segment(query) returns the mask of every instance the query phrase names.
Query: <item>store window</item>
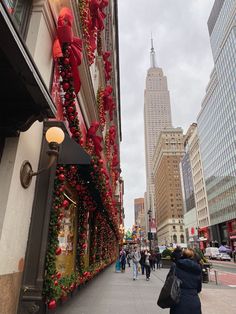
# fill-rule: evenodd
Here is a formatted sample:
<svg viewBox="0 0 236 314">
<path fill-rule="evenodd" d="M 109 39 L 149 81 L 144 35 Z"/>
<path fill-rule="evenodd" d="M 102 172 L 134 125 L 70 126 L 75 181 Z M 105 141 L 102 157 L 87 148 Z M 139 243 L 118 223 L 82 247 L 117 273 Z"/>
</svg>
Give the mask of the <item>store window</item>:
<svg viewBox="0 0 236 314">
<path fill-rule="evenodd" d="M 56 258 L 56 266 L 57 270 L 63 275 L 61 276 L 66 276 L 70 275 L 75 271 L 76 255 L 76 244 L 77 238 L 76 238 L 77 210 L 76 202 L 75 202 L 64 193 L 67 198 L 69 202 L 69 206 L 61 209 L 61 219 L 60 230 L 58 236 L 59 248 L 62 252 Z"/>
<path fill-rule="evenodd" d="M 26 27 L 27 29 L 29 15 L 32 2 L 32 0 L 3 0 L 3 2 L 7 8 L 16 26 L 24 38 L 26 31 Z"/>
</svg>

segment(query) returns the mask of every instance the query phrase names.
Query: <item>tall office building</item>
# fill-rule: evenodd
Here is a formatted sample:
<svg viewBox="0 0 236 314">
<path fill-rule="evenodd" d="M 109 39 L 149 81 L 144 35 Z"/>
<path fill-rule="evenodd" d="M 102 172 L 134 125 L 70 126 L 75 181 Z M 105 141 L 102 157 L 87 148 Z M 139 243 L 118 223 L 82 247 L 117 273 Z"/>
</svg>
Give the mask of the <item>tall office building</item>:
<svg viewBox="0 0 236 314">
<path fill-rule="evenodd" d="M 236 0 L 216 0 L 212 9 L 208 22 L 208 26 L 212 51 L 214 62 L 214 66 L 198 118 L 198 125 L 199 139 L 205 180 L 209 211 L 211 227 L 212 240 L 220 242 L 225 241 L 233 247 L 236 246 L 236 164 L 236 148 L 235 144 L 236 124 L 236 32 L 235 24 L 236 22 Z"/>
<path fill-rule="evenodd" d="M 153 168 L 155 192 L 156 215 L 157 227 L 157 234 L 158 244 L 165 245 L 172 243 L 184 243 L 185 241 L 183 219 L 183 202 L 181 188 L 180 171 L 179 164 L 184 154 L 184 148 L 183 141 L 184 143 L 183 130 L 180 128 L 166 128 L 165 130 L 161 131 L 158 140 L 154 154 L 153 162 L 154 166 Z"/>
<path fill-rule="evenodd" d="M 153 218 L 155 215 L 154 186 L 154 179 L 152 170 L 153 166 L 153 157 L 157 140 L 161 131 L 166 128 L 172 127 L 171 115 L 170 98 L 167 83 L 167 79 L 164 75 L 162 69 L 156 66 L 155 53 L 152 39 L 151 44 L 150 63 L 150 67 L 147 72 L 146 82 L 146 86 L 144 94 L 144 110 L 145 144 L 146 172 L 146 190 L 147 194 L 145 203 L 148 208 L 145 208 L 146 212 L 151 209 Z"/>
<path fill-rule="evenodd" d="M 141 218 L 144 214 L 144 198 L 138 198 L 134 199 L 134 211 L 135 221 L 135 225 L 140 225 L 141 221 Z"/>
</svg>

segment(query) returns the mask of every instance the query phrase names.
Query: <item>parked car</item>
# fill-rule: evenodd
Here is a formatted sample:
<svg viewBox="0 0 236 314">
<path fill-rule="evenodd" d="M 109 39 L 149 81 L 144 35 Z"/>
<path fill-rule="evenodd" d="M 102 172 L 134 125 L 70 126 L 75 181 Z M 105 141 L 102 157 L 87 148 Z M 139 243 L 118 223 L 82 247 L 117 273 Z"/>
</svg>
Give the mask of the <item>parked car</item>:
<svg viewBox="0 0 236 314">
<path fill-rule="evenodd" d="M 219 253 L 216 258 L 218 260 L 222 260 L 223 262 L 223 260 L 227 261 L 231 261 L 231 257 L 226 253 Z"/>
<path fill-rule="evenodd" d="M 207 247 L 204 256 L 210 259 L 216 259 L 217 255 L 220 254 L 219 251 L 219 249 L 215 247 Z"/>
</svg>

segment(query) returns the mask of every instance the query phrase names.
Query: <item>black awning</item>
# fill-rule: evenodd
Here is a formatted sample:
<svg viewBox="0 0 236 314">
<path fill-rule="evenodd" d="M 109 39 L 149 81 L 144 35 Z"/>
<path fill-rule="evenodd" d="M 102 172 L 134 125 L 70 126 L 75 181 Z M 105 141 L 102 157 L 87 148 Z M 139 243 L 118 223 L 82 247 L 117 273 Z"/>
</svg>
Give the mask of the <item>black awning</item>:
<svg viewBox="0 0 236 314">
<path fill-rule="evenodd" d="M 9 136 L 17 134 L 20 131 L 25 131 L 37 120 L 41 121 L 47 117 L 51 118 L 55 117 L 56 111 L 55 106 L 48 91 L 32 58 L 19 34 L 10 18 L 6 9 L 0 1 L 0 73 L 1 77 L 0 90 L 0 135 Z"/>
<path fill-rule="evenodd" d="M 91 161 L 91 157 L 87 154 L 83 148 L 72 139 L 71 139 L 69 135 L 65 133 L 65 138 L 61 146 L 58 161 L 59 164 L 67 164 L 86 165 L 90 165 Z"/>
<path fill-rule="evenodd" d="M 54 126 L 59 127 L 63 130 L 65 135 L 65 139 L 64 140 L 60 146 L 58 159 L 57 163 L 59 164 L 70 165 L 76 164 L 75 165 L 87 166 L 86 169 L 91 165 L 91 158 L 89 154 L 74 140 L 68 135 L 68 131 L 63 121 L 49 120 L 48 121 L 44 121 L 44 132 L 46 133 L 47 129 Z"/>
</svg>

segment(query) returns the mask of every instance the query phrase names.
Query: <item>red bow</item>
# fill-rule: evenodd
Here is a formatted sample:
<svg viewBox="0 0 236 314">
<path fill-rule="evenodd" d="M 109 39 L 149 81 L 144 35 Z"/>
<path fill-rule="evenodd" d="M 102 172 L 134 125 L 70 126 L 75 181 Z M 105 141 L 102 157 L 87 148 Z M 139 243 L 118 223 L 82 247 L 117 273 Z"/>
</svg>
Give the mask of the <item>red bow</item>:
<svg viewBox="0 0 236 314">
<path fill-rule="evenodd" d="M 78 93 L 80 89 L 81 83 L 79 74 L 78 67 L 81 63 L 82 57 L 82 39 L 73 36 L 72 28 L 73 18 L 72 11 L 68 8 L 65 7 L 61 9 L 58 19 L 58 27 L 57 31 L 58 37 L 54 42 L 53 47 L 53 56 L 55 59 L 58 58 L 63 57 L 62 48 L 63 43 L 67 43 L 71 45 L 71 48 L 69 58 L 72 69 L 72 73 L 73 75 L 75 92 Z"/>
<path fill-rule="evenodd" d="M 102 150 L 101 141 L 102 143 L 102 137 L 96 135 L 96 133 L 99 127 L 99 124 L 96 120 L 94 123 L 93 121 L 87 133 L 87 137 L 91 139 L 92 139 L 93 142 L 96 155 L 100 157 L 100 154 Z"/>
</svg>

